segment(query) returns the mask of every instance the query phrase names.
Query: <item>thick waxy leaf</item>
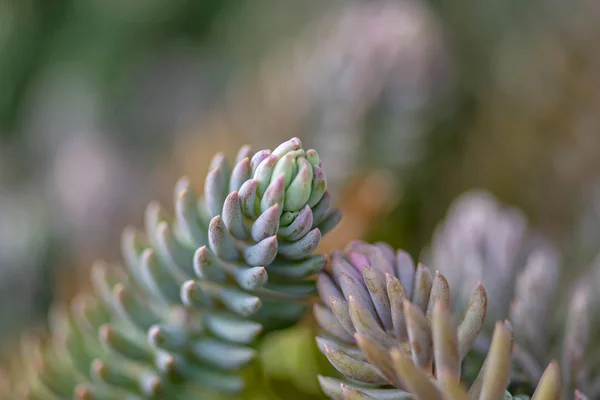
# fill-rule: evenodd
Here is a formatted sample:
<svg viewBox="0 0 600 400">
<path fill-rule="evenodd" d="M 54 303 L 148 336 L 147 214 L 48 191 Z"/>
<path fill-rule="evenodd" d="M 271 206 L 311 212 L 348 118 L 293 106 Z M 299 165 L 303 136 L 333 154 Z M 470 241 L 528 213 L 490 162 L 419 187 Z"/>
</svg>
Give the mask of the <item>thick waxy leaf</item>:
<svg viewBox="0 0 600 400">
<path fill-rule="evenodd" d="M 237 162 L 233 170 L 230 178 L 229 187 L 229 193 L 236 192 L 240 189 L 243 184 L 250 178 L 250 159 L 246 156 Z"/>
<path fill-rule="evenodd" d="M 129 359 L 149 364 L 153 361 L 153 355 L 152 350 L 144 341 L 134 340 L 123 333 L 119 330 L 109 325 L 103 325 L 99 331 L 99 338 L 107 347 Z"/>
<path fill-rule="evenodd" d="M 278 253 L 279 248 L 277 238 L 276 236 L 271 236 L 251 246 L 246 247 L 243 251 L 244 259 L 247 265 L 256 266 L 266 266 L 271 264 L 274 260 Z"/>
<path fill-rule="evenodd" d="M 331 364 L 343 374 L 348 377 L 363 382 L 378 385 L 386 384 L 387 382 L 372 365 L 361 360 L 355 359 L 349 354 L 340 349 L 335 348 L 325 345 L 325 354 Z"/>
<path fill-rule="evenodd" d="M 432 340 L 432 336 L 431 329 L 427 320 L 418 307 L 417 307 L 405 299 L 404 306 L 404 311 L 406 319 L 408 338 L 413 360 L 416 365 L 425 369 L 430 369 L 433 357 Z"/>
<path fill-rule="evenodd" d="M 275 204 L 269 208 L 262 213 L 260 217 L 256 220 L 252 226 L 251 235 L 253 240 L 257 242 L 261 242 L 260 241 L 277 234 L 279 226 L 279 218 L 280 214 L 279 209 L 280 208 L 278 204 Z"/>
<path fill-rule="evenodd" d="M 532 400 L 556 400 L 560 399 L 562 391 L 561 378 L 560 370 L 557 361 L 552 361 L 545 371 L 532 397 Z"/>
<path fill-rule="evenodd" d="M 414 395 L 401 390 L 359 387 L 355 385 L 344 383 L 336 379 L 318 376 L 319 382 L 326 395 L 333 399 L 337 399 L 344 400 L 344 395 L 342 391 L 342 384 L 347 390 L 348 388 L 359 391 L 378 400 L 414 400 Z"/>
<path fill-rule="evenodd" d="M 348 400 L 375 400 L 374 398 L 359 390 L 348 386 L 349 385 L 341 384 L 342 393 L 345 399 Z"/>
<path fill-rule="evenodd" d="M 296 279 L 302 279 L 307 278 L 323 270 L 327 262 L 327 257 L 324 255 L 315 255 L 299 260 L 289 261 L 283 258 L 277 259 L 270 265 L 268 267 L 268 273 L 276 277 L 286 278 L 291 280 Z"/>
<path fill-rule="evenodd" d="M 233 238 L 225 226 L 220 216 L 215 216 L 211 221 L 209 227 L 209 241 L 210 249 L 220 258 L 227 261 L 236 261 L 239 259 L 240 255 L 239 251 L 236 246 Z"/>
<path fill-rule="evenodd" d="M 308 205 L 302 209 L 291 223 L 285 227 L 279 228 L 278 235 L 287 241 L 291 241 L 291 242 L 299 240 L 307 234 L 311 228 L 313 223 L 313 215 L 312 211 Z"/>
<path fill-rule="evenodd" d="M 434 350 L 435 364 L 437 370 L 443 370 L 452 375 L 458 378 L 460 375 L 460 369 L 461 363 L 456 332 L 451 316 L 445 304 L 439 302 L 435 304 L 432 319 L 433 346 Z"/>
<path fill-rule="evenodd" d="M 331 310 L 339 322 L 349 334 L 355 334 L 356 329 L 350 315 L 349 304 L 343 298 L 334 296 L 329 296 L 329 306 Z"/>
<path fill-rule="evenodd" d="M 448 283 L 444 276 L 439 273 L 437 270 L 435 277 L 433 281 L 426 313 L 426 317 L 430 318 L 434 309 L 435 304 L 439 303 L 446 307 L 449 307 L 450 295 L 450 291 Z"/>
<path fill-rule="evenodd" d="M 241 187 L 238 192 L 241 209 L 243 214 L 248 218 L 255 219 L 258 215 L 256 210 L 257 198 L 258 182 L 256 179 L 252 179 L 245 182 Z"/>
<path fill-rule="evenodd" d="M 232 236 L 236 239 L 241 240 L 245 240 L 249 237 L 244 226 L 244 219 L 241 208 L 239 196 L 237 191 L 232 191 L 227 197 L 223 205 L 222 216 L 223 222 Z"/>
<path fill-rule="evenodd" d="M 395 343 L 393 339 L 387 335 L 379 325 L 372 314 L 367 309 L 363 308 L 361 303 L 351 295 L 348 301 L 349 303 L 350 316 L 357 333 L 373 339 L 377 341 L 386 348 L 390 348 L 394 346 Z"/>
<path fill-rule="evenodd" d="M 385 276 L 374 268 L 363 268 L 363 278 L 366 285 L 380 321 L 381 321 L 384 329 L 390 331 L 393 329 L 390 303 L 387 292 Z"/>
<path fill-rule="evenodd" d="M 512 333 L 512 329 L 507 323 L 497 322 L 496 325 L 489 354 L 482 369 L 482 377 L 479 398 L 481 400 L 494 400 L 502 397 L 508 384 L 509 376 L 511 367 Z"/>
<path fill-rule="evenodd" d="M 430 294 L 432 286 L 432 279 L 430 271 L 423 265 L 419 264 L 416 271 L 414 284 L 413 289 L 412 301 L 421 311 L 426 312 Z"/>
<path fill-rule="evenodd" d="M 260 205 L 260 209 L 262 213 L 266 212 L 267 210 L 276 205 L 279 206 L 277 215 L 278 219 L 284 209 L 284 204 L 288 199 L 285 192 L 285 186 L 284 177 L 280 177 L 270 183 L 261 199 Z"/>
<path fill-rule="evenodd" d="M 460 356 L 461 360 L 463 359 L 479 334 L 485 318 L 487 306 L 487 295 L 482 285 L 478 284 L 465 311 L 461 322 L 458 328 L 458 336 Z"/>
<path fill-rule="evenodd" d="M 281 241 L 279 243 L 279 254 L 291 260 L 298 260 L 310 256 L 315 251 L 319 244 L 321 239 L 321 233 L 319 229 L 315 228 L 306 234 L 305 236 L 298 240 L 293 242 Z"/>
<path fill-rule="evenodd" d="M 427 375 L 410 360 L 411 359 L 397 349 L 393 349 L 391 352 L 391 356 L 397 373 L 411 393 L 416 394 L 418 398 L 422 399 L 439 400 L 443 400 L 443 396 Z"/>
<path fill-rule="evenodd" d="M 214 335 L 228 341 L 243 344 L 248 344 L 253 342 L 262 331 L 262 326 L 254 322 L 226 313 L 210 313 L 205 318 L 205 322 L 207 329 L 211 331 Z"/>
<path fill-rule="evenodd" d="M 368 360 L 374 365 L 376 365 L 382 376 L 391 384 L 397 387 L 401 387 L 403 386 L 400 380 L 399 380 L 395 371 L 394 364 L 390 356 L 390 353 L 383 348 L 376 342 L 365 336 L 356 333 L 355 338 L 358 345 Z"/>
<path fill-rule="evenodd" d="M 239 369 L 247 365 L 256 356 L 256 350 L 238 345 L 232 344 L 208 337 L 196 340 L 191 344 L 190 351 L 197 359 L 204 362 L 226 370 Z"/>
<path fill-rule="evenodd" d="M 314 316 L 318 323 L 325 331 L 338 338 L 348 343 L 354 343 L 354 337 L 346 331 L 342 325 L 339 322 L 333 313 L 327 308 L 317 304 L 315 304 L 313 310 Z"/>
<path fill-rule="evenodd" d="M 225 271 L 217 263 L 206 246 L 199 247 L 194 255 L 193 264 L 194 272 L 198 278 L 208 280 L 220 282 L 224 281 L 226 277 Z"/>
</svg>

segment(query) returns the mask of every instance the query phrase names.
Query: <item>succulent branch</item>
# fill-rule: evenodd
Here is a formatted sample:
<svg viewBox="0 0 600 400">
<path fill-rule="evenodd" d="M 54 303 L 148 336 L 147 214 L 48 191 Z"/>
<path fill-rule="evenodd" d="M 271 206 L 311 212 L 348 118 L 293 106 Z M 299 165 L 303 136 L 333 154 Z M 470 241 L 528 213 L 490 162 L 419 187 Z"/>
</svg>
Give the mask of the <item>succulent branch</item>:
<svg viewBox="0 0 600 400">
<path fill-rule="evenodd" d="M 444 275 L 438 272 L 433 275 L 422 263 L 416 266 L 408 254 L 400 250 L 396 251 L 381 242 L 373 245 L 355 241 L 343 253 L 332 253 L 330 270 L 320 273 L 318 280 L 319 294 L 325 305 L 315 305 L 314 314 L 325 334 L 317 339 L 320 348 L 330 362 L 347 380 L 341 381 L 333 378 L 319 377 L 324 393 L 334 399 L 419 399 L 423 400 L 448 399 L 492 399 L 513 398 L 507 391 L 512 364 L 513 330 L 509 321 L 496 322 L 489 352 L 483 366 L 468 391 L 461 383 L 461 364 L 483 327 L 488 301 L 486 292 L 481 284 L 476 284 L 460 323 L 456 325 L 451 311 L 450 288 Z M 534 399 L 559 399 L 561 394 L 560 373 L 557 362 L 552 362 L 545 371 L 534 394 Z"/>
<path fill-rule="evenodd" d="M 92 272 L 93 294 L 83 294 L 74 300 L 68 309 L 57 308 L 51 319 L 49 343 L 43 343 L 36 339 L 22 341 L 26 377 L 17 385 L 15 398 L 48 399 L 64 398 L 91 399 L 186 399 L 198 395 L 203 386 L 229 393 L 239 392 L 245 386 L 240 370 L 252 361 L 256 352 L 251 345 L 262 331 L 296 322 L 308 306 L 306 299 L 316 291 L 314 280 L 307 279 L 325 266 L 326 256 L 313 254 L 322 236 L 334 227 L 340 219 L 339 211 L 332 209 L 332 203 L 317 151 L 303 149 L 299 139 L 294 138 L 271 150 L 251 151 L 249 147 L 242 147 L 233 166 L 220 154 L 213 159 L 205 184 L 204 196 L 199 198 L 185 177 L 175 187 L 175 212 L 173 218 L 155 202 L 146 209 L 144 234 L 128 227 L 122 236 L 122 252 L 127 271 L 97 263 Z"/>
</svg>

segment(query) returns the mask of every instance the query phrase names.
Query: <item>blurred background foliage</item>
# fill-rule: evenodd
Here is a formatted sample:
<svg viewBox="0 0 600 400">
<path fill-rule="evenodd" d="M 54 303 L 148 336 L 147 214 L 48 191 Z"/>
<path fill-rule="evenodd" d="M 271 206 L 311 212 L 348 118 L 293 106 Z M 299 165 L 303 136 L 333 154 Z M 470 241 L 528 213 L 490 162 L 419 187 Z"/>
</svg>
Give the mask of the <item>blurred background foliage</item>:
<svg viewBox="0 0 600 400">
<path fill-rule="evenodd" d="M 302 0 L 77 0 L 1 0 L 0 5 L 0 341 L 11 344 L 21 330 L 42 325 L 50 301 L 68 299 L 85 284 L 86 268 L 95 258 L 119 259 L 119 232 L 126 223 L 140 224 L 144 205 L 155 198 L 169 206 L 171 187 L 182 173 L 201 186 L 210 155 L 223 149 L 230 156 L 244 142 L 261 149 L 296 135 L 322 155 L 330 184 L 346 216 L 341 226 L 323 242 L 323 251 L 342 247 L 351 239 L 385 240 L 418 256 L 453 200 L 467 189 L 487 189 L 504 202 L 522 209 L 535 227 L 547 235 L 565 255 L 567 276 L 589 263 L 597 254 L 600 219 L 600 47 L 600 4 L 592 0 L 517 1 L 373 0 Z M 277 387 L 296 387 L 299 398 L 319 397 L 315 370 L 325 367 L 312 342 L 311 321 L 266 340 L 261 351 L 265 376 L 254 379 L 266 398 L 278 398 Z M 293 342 L 298 350 L 292 358 L 281 358 L 281 351 Z M 255 391 L 249 398 L 261 398 Z"/>
</svg>

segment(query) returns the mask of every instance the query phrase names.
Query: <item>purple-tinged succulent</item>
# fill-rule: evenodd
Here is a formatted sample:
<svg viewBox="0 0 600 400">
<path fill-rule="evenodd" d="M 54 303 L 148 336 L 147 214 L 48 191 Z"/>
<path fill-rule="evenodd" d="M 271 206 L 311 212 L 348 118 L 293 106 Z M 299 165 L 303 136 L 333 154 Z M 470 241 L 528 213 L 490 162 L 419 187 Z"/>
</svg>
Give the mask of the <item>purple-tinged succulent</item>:
<svg viewBox="0 0 600 400">
<path fill-rule="evenodd" d="M 422 264 L 416 265 L 405 251 L 395 251 L 384 243 L 369 244 L 357 241 L 350 244 L 344 253 L 332 253 L 330 268 L 319 275 L 318 282 L 319 295 L 324 304 L 315 305 L 314 314 L 325 334 L 317 338 L 318 346 L 334 367 L 347 378 L 347 382 L 325 377 L 319 377 L 324 392 L 333 399 L 383 399 L 460 400 L 469 398 L 490 399 L 513 398 L 506 390 L 509 381 L 513 340 L 512 326 L 507 321 L 496 323 L 490 352 L 477 378 L 467 392 L 460 383 L 462 361 L 475 341 L 483 325 L 487 307 L 487 295 L 481 284 L 477 284 L 459 324 L 454 323 L 450 309 L 450 288 L 445 277 L 439 272 L 433 274 Z M 536 392 L 542 399 L 556 399 L 561 389 L 555 382 L 560 373 L 557 363 L 552 363 L 548 368 Z"/>
<path fill-rule="evenodd" d="M 469 286 L 480 280 L 487 290 L 489 299 L 488 321 L 474 346 L 474 354 L 482 355 L 489 350 L 493 320 L 509 319 L 515 331 L 514 364 L 511 380 L 514 385 L 532 387 L 539 381 L 547 364 L 554 358 L 561 359 L 563 383 L 566 392 L 572 393 L 577 388 L 594 398 L 600 395 L 600 382 L 595 371 L 593 356 L 595 346 L 592 337 L 600 325 L 597 319 L 594 305 L 599 297 L 594 289 L 600 281 L 600 260 L 593 264 L 568 291 L 561 282 L 561 255 L 546 239 L 529 227 L 524 215 L 517 210 L 505 207 L 488 192 L 477 190 L 462 194 L 450 208 L 447 216 L 437 228 L 431 245 L 424 257 L 443 273 L 455 290 L 452 295 L 459 310 L 468 302 L 470 291 Z"/>
</svg>

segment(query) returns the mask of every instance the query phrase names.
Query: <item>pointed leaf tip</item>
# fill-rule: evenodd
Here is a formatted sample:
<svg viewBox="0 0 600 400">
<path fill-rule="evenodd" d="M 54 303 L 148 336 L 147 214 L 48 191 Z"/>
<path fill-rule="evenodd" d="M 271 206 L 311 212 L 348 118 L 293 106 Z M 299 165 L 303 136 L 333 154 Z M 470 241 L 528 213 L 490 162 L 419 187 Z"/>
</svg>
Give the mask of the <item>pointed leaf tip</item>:
<svg viewBox="0 0 600 400">
<path fill-rule="evenodd" d="M 253 266 L 269 266 L 274 260 L 278 253 L 278 242 L 277 237 L 276 235 L 268 237 L 257 243 L 244 249 L 244 258 L 247 264 Z"/>
<path fill-rule="evenodd" d="M 239 259 L 239 252 L 231 235 L 227 230 L 220 215 L 216 215 L 211 221 L 209 225 L 209 244 L 212 251 L 220 258 L 227 261 L 235 261 Z"/>
<path fill-rule="evenodd" d="M 562 393 L 562 379 L 559 365 L 557 361 L 553 360 L 548 366 L 543 374 L 533 395 L 531 400 L 559 400 Z"/>
</svg>

